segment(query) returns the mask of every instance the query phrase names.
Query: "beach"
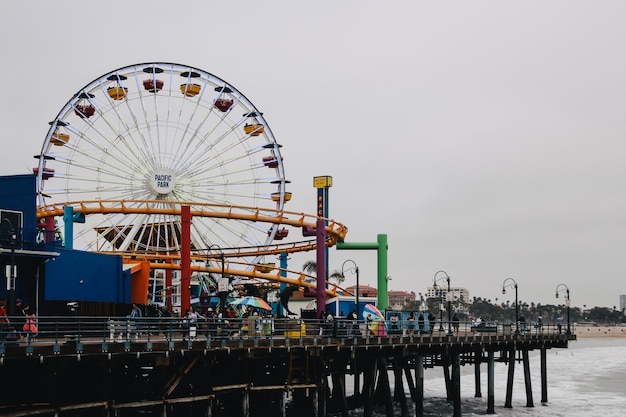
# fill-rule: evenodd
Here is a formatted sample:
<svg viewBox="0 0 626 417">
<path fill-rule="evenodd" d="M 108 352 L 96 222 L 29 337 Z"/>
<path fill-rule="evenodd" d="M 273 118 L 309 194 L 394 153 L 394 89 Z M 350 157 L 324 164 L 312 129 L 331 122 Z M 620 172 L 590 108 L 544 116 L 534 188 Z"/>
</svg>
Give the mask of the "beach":
<svg viewBox="0 0 626 417">
<path fill-rule="evenodd" d="M 597 326 L 577 325 L 573 327 L 574 334 L 579 338 L 613 338 L 626 337 L 626 326 Z"/>
</svg>

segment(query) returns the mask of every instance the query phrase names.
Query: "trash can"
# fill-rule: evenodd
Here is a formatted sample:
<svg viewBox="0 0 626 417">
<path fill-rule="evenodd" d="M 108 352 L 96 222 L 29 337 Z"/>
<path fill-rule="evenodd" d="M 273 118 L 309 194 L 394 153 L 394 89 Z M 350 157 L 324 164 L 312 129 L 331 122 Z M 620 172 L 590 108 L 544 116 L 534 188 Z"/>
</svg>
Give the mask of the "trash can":
<svg viewBox="0 0 626 417">
<path fill-rule="evenodd" d="M 261 325 L 262 333 L 263 336 L 271 336 L 272 330 L 272 326 L 271 319 L 262 319 Z"/>
</svg>

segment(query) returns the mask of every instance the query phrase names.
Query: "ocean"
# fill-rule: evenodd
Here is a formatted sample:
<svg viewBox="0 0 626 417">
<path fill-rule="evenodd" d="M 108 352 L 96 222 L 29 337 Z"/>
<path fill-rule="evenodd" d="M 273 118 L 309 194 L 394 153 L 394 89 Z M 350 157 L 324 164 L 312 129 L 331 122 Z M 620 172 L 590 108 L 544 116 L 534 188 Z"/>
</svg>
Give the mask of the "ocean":
<svg viewBox="0 0 626 417">
<path fill-rule="evenodd" d="M 626 415 L 626 338 L 583 338 L 569 344 L 569 349 L 552 349 L 547 352 L 548 403 L 541 403 L 540 356 L 538 351 L 531 352 L 530 361 L 533 399 L 534 407 L 526 407 L 526 395 L 524 381 L 523 367 L 521 363 L 516 364 L 513 391 L 512 408 L 504 408 L 508 366 L 502 363 L 495 363 L 495 416 L 506 417 L 579 417 L 610 417 Z M 451 416 L 453 412 L 452 403 L 447 402 L 445 396 L 445 384 L 441 368 L 425 369 L 424 394 L 424 416 Z M 483 398 L 475 398 L 474 371 L 472 366 L 464 366 L 461 370 L 461 391 L 462 403 L 461 410 L 463 416 L 485 416 L 487 407 L 487 364 L 482 365 L 481 388 Z M 409 401 L 410 415 L 415 415 L 413 403 Z M 363 411 L 353 411 L 351 416 L 361 416 Z M 377 416 L 385 416 L 382 409 Z M 401 416 L 398 408 L 396 415 Z M 390 374 L 390 383 L 394 379 Z"/>
</svg>

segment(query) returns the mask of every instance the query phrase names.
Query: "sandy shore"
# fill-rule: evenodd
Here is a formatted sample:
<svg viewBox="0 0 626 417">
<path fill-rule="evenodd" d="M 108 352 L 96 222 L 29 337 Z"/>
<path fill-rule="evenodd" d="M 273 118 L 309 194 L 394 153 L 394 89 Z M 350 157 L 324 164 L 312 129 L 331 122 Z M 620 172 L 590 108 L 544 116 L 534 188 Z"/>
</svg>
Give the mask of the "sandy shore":
<svg viewBox="0 0 626 417">
<path fill-rule="evenodd" d="M 610 337 L 626 337 L 626 326 L 583 326 L 579 325 L 574 328 L 574 334 L 579 338 L 587 338 Z"/>
</svg>

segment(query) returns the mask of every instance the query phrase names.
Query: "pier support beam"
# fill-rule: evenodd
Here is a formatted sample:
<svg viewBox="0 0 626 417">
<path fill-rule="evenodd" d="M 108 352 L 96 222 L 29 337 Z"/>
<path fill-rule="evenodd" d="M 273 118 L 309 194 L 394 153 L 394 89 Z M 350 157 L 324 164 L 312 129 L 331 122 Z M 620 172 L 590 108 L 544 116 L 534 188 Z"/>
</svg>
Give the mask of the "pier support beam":
<svg viewBox="0 0 626 417">
<path fill-rule="evenodd" d="M 374 397 L 375 391 L 375 381 L 378 361 L 372 359 L 369 364 L 365 366 L 364 373 L 363 389 L 364 405 L 364 410 L 363 417 L 371 417 L 373 412 Z"/>
<path fill-rule="evenodd" d="M 544 346 L 540 349 L 541 373 L 541 403 L 548 403 L 547 382 L 547 350 Z"/>
<path fill-rule="evenodd" d="M 322 380 L 321 386 L 315 392 L 314 397 L 314 401 L 317 405 L 317 417 L 326 417 L 327 413 L 328 383 L 326 375 Z"/>
<path fill-rule="evenodd" d="M 522 352 L 523 363 L 526 394 L 527 402 L 526 407 L 534 407 L 531 378 L 530 371 L 529 357 L 529 353 L 527 349 L 523 349 Z"/>
<path fill-rule="evenodd" d="M 508 352 L 508 372 L 506 394 L 505 403 L 504 408 L 512 408 L 512 399 L 514 376 L 515 360 L 515 356 L 516 352 L 515 348 L 511 348 Z"/>
<path fill-rule="evenodd" d="M 378 359 L 378 387 L 383 398 L 385 408 L 387 417 L 394 417 L 393 402 L 387 369 L 387 363 L 386 358 L 382 357 Z"/>
<path fill-rule="evenodd" d="M 405 364 L 404 369 L 404 374 L 407 381 L 407 383 L 409 391 L 411 398 L 412 401 L 416 401 L 415 386 L 415 382 L 409 364 Z"/>
<path fill-rule="evenodd" d="M 348 406 L 347 401 L 345 393 L 345 375 L 336 373 L 332 375 L 333 385 L 332 395 L 338 404 L 342 415 L 342 417 L 349 417 Z"/>
<path fill-rule="evenodd" d="M 487 403 L 487 407 L 486 414 L 495 414 L 495 400 L 494 369 L 495 364 L 494 357 L 494 352 L 489 350 L 488 355 L 488 386 Z"/>
<path fill-rule="evenodd" d="M 445 384 L 446 390 L 446 397 L 448 402 L 451 402 L 453 400 L 451 384 L 450 369 L 450 358 L 448 353 L 446 353 L 443 358 L 444 364 L 442 367 L 444 375 Z"/>
<path fill-rule="evenodd" d="M 461 385 L 460 376 L 461 372 L 460 367 L 460 356 L 458 351 L 453 351 L 451 356 L 452 368 L 452 384 L 453 406 L 453 417 L 461 417 Z"/>
<path fill-rule="evenodd" d="M 475 383 L 475 397 L 478 398 L 482 397 L 481 388 L 481 368 L 482 352 L 480 349 L 475 351 L 474 371 Z"/>
<path fill-rule="evenodd" d="M 408 406 L 404 387 L 403 376 L 403 367 L 399 366 L 394 368 L 395 381 L 394 384 L 394 400 L 398 402 L 400 406 L 401 412 L 401 417 L 408 417 Z"/>
<path fill-rule="evenodd" d="M 420 354 L 418 354 L 415 359 L 415 395 L 414 399 L 415 403 L 415 413 L 416 417 L 423 417 L 424 413 L 423 401 L 424 397 L 424 377 L 423 356 Z"/>
</svg>

